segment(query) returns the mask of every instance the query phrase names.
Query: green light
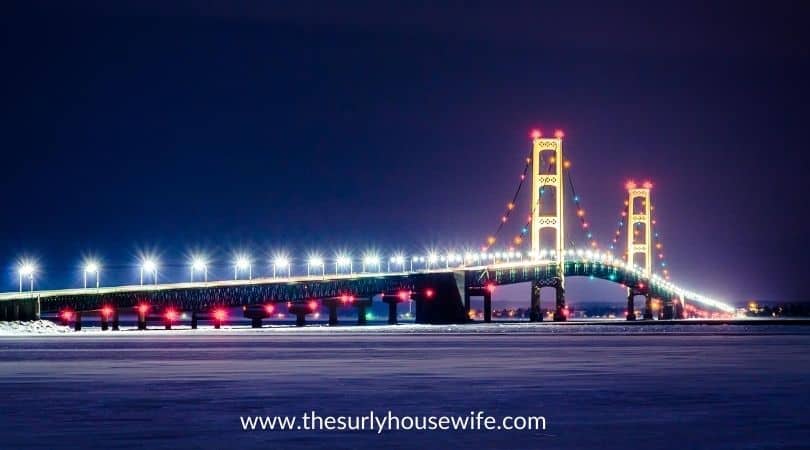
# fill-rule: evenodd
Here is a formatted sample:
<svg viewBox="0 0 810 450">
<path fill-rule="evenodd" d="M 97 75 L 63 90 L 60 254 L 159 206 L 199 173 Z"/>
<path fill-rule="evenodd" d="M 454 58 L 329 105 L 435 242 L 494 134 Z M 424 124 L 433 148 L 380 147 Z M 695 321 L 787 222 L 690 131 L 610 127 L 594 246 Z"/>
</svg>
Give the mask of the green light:
<svg viewBox="0 0 810 450">
<path fill-rule="evenodd" d="M 366 312 L 365 317 L 367 321 L 369 321 L 374 320 L 374 316 L 372 312 L 368 311 L 370 312 Z"/>
</svg>

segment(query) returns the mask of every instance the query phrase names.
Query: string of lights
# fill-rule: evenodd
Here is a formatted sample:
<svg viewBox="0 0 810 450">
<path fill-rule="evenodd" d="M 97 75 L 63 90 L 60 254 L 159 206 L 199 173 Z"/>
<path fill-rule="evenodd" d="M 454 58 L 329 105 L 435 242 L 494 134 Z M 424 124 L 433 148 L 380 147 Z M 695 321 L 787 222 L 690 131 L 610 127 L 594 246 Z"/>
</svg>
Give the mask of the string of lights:
<svg viewBox="0 0 810 450">
<path fill-rule="evenodd" d="M 531 157 L 527 156 L 525 159 L 525 164 L 522 172 L 519 178 L 519 182 L 512 197 L 511 201 L 508 202 L 505 210 L 494 233 L 487 238 L 487 245 L 482 249 L 486 250 L 497 242 L 497 237 L 509 219 L 512 213 L 515 209 L 517 200 L 527 177 L 531 163 Z"/>
<path fill-rule="evenodd" d="M 576 210 L 576 214 L 580 224 L 580 227 L 585 236 L 588 243 L 592 248 L 597 248 L 598 244 L 596 239 L 593 238 L 593 234 L 590 228 L 590 225 L 586 218 L 586 212 L 581 203 L 581 197 L 576 192 L 572 175 L 570 170 L 571 165 L 570 161 L 565 161 L 564 166 L 569 185 Z"/>
</svg>

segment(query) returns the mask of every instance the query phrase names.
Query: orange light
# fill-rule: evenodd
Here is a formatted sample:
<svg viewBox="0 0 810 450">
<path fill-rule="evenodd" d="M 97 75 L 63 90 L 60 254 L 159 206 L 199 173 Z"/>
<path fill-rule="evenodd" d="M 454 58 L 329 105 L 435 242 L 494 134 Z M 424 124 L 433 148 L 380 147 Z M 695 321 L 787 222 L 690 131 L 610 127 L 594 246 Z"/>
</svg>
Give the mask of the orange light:
<svg viewBox="0 0 810 450">
<path fill-rule="evenodd" d="M 493 236 L 489 236 L 487 239 L 488 244 L 491 245 L 495 243 L 496 242 L 496 238 Z"/>
<path fill-rule="evenodd" d="M 554 164 L 556 160 L 557 159 L 553 156 L 552 156 L 550 157 L 549 158 L 549 164 Z"/>
<path fill-rule="evenodd" d="M 541 131 L 538 129 L 533 129 L 530 135 L 533 139 L 537 139 L 541 137 L 542 135 Z"/>
<path fill-rule="evenodd" d="M 514 203 L 510 202 L 509 204 L 508 202 L 507 208 L 510 210 L 514 209 L 515 205 Z"/>
<path fill-rule="evenodd" d="M 584 209 L 580 209 L 577 211 L 577 215 L 580 217 L 582 217 L 586 214 L 585 213 Z"/>
<path fill-rule="evenodd" d="M 565 137 L 563 130 L 559 129 L 556 129 L 554 133 L 554 137 L 558 139 L 561 139 Z"/>
<path fill-rule="evenodd" d="M 565 161 L 564 164 L 564 168 L 566 168 L 566 169 L 571 167 L 571 164 L 570 159 L 569 161 Z"/>
<path fill-rule="evenodd" d="M 522 242 L 523 241 L 521 237 L 519 236 L 515 236 L 514 240 L 514 244 L 516 245 L 520 245 Z"/>
</svg>

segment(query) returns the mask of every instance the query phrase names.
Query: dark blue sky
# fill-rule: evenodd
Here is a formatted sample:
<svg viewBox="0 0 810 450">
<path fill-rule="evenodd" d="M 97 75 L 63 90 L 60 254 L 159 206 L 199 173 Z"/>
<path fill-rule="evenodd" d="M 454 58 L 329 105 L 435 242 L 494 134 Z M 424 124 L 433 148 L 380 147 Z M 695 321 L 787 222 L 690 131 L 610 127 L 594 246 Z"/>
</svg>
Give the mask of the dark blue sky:
<svg viewBox="0 0 810 450">
<path fill-rule="evenodd" d="M 328 256 L 337 248 L 419 250 L 428 246 L 479 245 L 494 229 L 522 169 L 531 127 L 566 130 L 566 151 L 596 238 L 604 243 L 614 231 L 626 178 L 653 179 L 657 220 L 674 280 L 702 292 L 732 299 L 803 300 L 801 261 L 809 251 L 806 230 L 807 105 L 810 101 L 807 14 L 795 3 L 768 4 L 767 10 L 684 2 L 619 8 L 562 2 L 553 5 L 465 6 L 464 2 L 391 4 L 380 2 L 241 2 L 117 2 L 113 4 L 14 2 L 3 11 L 2 128 L 3 167 L 0 259 L 7 268 L 4 290 L 16 289 L 15 261 L 23 254 L 39 259 L 39 286 L 53 288 L 79 285 L 82 254 L 97 254 L 105 265 L 105 284 L 135 281 L 137 252 L 152 249 L 160 253 L 166 281 L 186 279 L 185 255 L 195 248 L 206 249 L 219 263 L 214 276 L 228 278 L 233 250 L 250 248 L 257 261 L 283 247 L 299 257 L 316 248 Z M 517 205 L 522 217 L 529 211 L 525 195 Z M 571 226 L 571 238 L 582 243 L 581 233 Z M 520 224 L 512 223 L 504 236 L 513 235 Z"/>
</svg>

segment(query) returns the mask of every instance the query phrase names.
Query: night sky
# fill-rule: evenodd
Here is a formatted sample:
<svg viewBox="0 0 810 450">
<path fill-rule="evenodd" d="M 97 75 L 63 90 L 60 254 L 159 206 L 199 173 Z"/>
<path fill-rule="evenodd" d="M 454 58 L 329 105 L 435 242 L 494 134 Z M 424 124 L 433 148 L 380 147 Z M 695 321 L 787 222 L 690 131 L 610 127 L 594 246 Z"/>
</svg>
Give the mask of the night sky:
<svg viewBox="0 0 810 450">
<path fill-rule="evenodd" d="M 185 281 L 187 254 L 202 248 L 213 258 L 212 278 L 229 278 L 233 251 L 250 250 L 258 273 L 266 273 L 271 253 L 282 248 L 299 258 L 316 249 L 329 258 L 338 249 L 423 252 L 426 247 L 480 246 L 495 227 L 516 186 L 530 147 L 529 130 L 562 128 L 576 186 L 598 242 L 607 243 L 616 227 L 627 178 L 653 180 L 657 225 L 673 280 L 697 291 L 731 300 L 806 300 L 803 259 L 808 255 L 807 128 L 810 72 L 807 15 L 798 2 L 769 2 L 754 10 L 733 3 L 645 2 L 625 9 L 568 2 L 547 5 L 453 2 L 438 7 L 432 2 L 263 2 L 167 1 L 67 2 L 11 1 L 2 11 L 2 148 L 0 261 L 7 270 L 0 290 L 17 290 L 16 262 L 24 255 L 37 259 L 39 288 L 79 287 L 83 255 L 97 255 L 104 265 L 103 284 L 136 283 L 138 253 L 154 250 L 162 263 L 162 281 Z M 527 188 L 517 204 L 518 219 L 508 224 L 501 237 L 512 238 L 529 209 Z M 569 238 L 581 244 L 584 236 L 572 222 Z M 602 286 L 619 305 L 621 292 Z"/>
</svg>

